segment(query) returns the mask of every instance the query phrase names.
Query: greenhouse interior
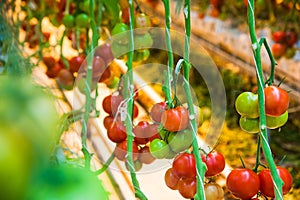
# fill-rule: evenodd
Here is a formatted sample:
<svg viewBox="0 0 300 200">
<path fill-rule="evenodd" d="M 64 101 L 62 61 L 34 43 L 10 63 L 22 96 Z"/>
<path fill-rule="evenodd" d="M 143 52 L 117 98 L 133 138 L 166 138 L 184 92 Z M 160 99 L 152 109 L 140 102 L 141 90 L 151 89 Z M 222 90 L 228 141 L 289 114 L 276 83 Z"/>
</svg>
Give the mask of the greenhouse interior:
<svg viewBox="0 0 300 200">
<path fill-rule="evenodd" d="M 173 200 L 235 200 L 300 200 L 300 0 L 6 0 L 0 2 L 0 183 L 0 199 L 7 200 Z"/>
</svg>

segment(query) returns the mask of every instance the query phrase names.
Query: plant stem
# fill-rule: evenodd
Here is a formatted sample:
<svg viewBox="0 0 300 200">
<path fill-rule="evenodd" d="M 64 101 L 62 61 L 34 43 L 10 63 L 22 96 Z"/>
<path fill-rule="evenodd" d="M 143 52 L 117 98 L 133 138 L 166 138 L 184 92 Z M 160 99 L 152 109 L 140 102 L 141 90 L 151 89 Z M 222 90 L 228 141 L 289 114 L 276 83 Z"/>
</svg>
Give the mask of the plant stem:
<svg viewBox="0 0 300 200">
<path fill-rule="evenodd" d="M 140 189 L 139 183 L 136 176 L 133 160 L 132 149 L 132 145 L 134 137 L 132 131 L 132 118 L 134 99 L 134 95 L 133 72 L 133 67 L 132 67 L 134 48 L 134 35 L 133 31 L 134 23 L 134 5 L 133 0 L 129 0 L 130 16 L 130 21 L 129 25 L 130 29 L 129 42 L 129 48 L 127 65 L 128 69 L 126 74 L 124 77 L 124 87 L 123 91 L 124 95 L 124 99 L 127 100 L 127 113 L 126 117 L 125 122 L 127 137 L 127 159 L 128 167 L 130 172 L 131 178 L 135 191 L 135 196 L 140 199 L 142 200 L 146 200 L 147 198 L 144 194 Z"/>
<path fill-rule="evenodd" d="M 168 68 L 167 73 L 168 77 L 169 78 L 165 79 L 164 87 L 164 91 L 168 108 L 172 108 L 174 106 L 172 105 L 173 101 L 172 98 L 171 83 L 173 80 L 173 56 L 171 41 L 170 30 L 171 19 L 170 12 L 170 5 L 169 0 L 163 0 L 165 11 L 165 30 L 166 44 L 168 52 Z"/>
<path fill-rule="evenodd" d="M 197 125 L 195 117 L 194 105 L 193 103 L 189 81 L 189 74 L 191 67 L 190 62 L 189 64 L 190 44 L 190 34 L 191 30 L 190 25 L 190 0 L 185 0 L 184 5 L 185 28 L 185 30 L 186 38 L 185 36 L 184 57 L 184 66 L 183 70 L 184 76 L 184 89 L 187 99 L 189 111 L 190 120 L 190 124 L 194 135 L 194 139 L 192 143 L 193 149 L 193 153 L 195 157 L 196 162 L 197 176 L 197 192 L 195 196 L 195 199 L 203 200 L 205 199 L 204 186 L 204 175 L 206 170 L 206 166 L 205 165 L 200 157 L 200 155 L 198 143 L 196 137 L 197 139 Z"/>
<path fill-rule="evenodd" d="M 103 165 L 102 168 L 101 168 L 94 172 L 95 175 L 99 175 L 105 171 L 114 159 L 115 158 L 115 154 L 113 152 L 108 159 Z"/>
<path fill-rule="evenodd" d="M 261 54 L 260 56 L 261 45 L 258 41 L 255 33 L 255 29 L 254 6 L 254 0 L 248 0 L 248 22 L 253 51 L 256 66 L 256 70 L 258 82 L 258 97 L 259 105 L 260 135 L 262 143 L 262 148 L 271 172 L 272 179 L 274 183 L 274 187 L 275 195 L 276 199 L 283 199 L 282 192 L 283 181 L 282 181 L 277 172 L 276 167 L 268 141 L 266 122 L 265 107 L 264 90 L 263 69 L 262 71 Z"/>
</svg>

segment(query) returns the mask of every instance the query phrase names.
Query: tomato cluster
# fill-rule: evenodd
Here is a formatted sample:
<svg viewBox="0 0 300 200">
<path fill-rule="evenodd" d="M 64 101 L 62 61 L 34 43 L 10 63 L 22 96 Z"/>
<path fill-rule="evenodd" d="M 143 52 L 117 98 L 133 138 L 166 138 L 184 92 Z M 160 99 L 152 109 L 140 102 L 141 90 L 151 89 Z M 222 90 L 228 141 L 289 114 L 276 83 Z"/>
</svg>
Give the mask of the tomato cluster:
<svg viewBox="0 0 300 200">
<path fill-rule="evenodd" d="M 150 55 L 149 47 L 153 46 L 153 40 L 151 35 L 149 32 L 151 25 L 150 17 L 144 13 L 135 12 L 134 23 L 134 47 L 135 47 L 133 59 L 133 63 L 139 63 L 143 61 L 147 60 Z M 112 49 L 114 54 L 117 57 L 125 59 L 125 53 L 129 52 L 129 25 L 128 27 L 129 21 L 129 7 L 125 7 L 122 11 L 122 21 L 114 26 L 111 33 L 114 37 L 112 44 Z"/>
<path fill-rule="evenodd" d="M 285 31 L 280 30 L 272 33 L 272 39 L 275 43 L 272 46 L 272 53 L 275 58 L 279 58 L 283 56 L 284 56 L 287 58 L 292 58 L 295 54 L 296 50 L 293 46 L 296 44 L 297 40 L 297 35 L 295 31 L 291 30 Z"/>
<path fill-rule="evenodd" d="M 184 152 L 177 155 L 172 163 L 172 167 L 167 170 L 165 174 L 165 182 L 168 187 L 173 190 L 178 190 L 181 195 L 185 198 L 192 199 L 196 193 L 196 162 L 193 154 L 188 153 Z M 207 165 L 207 170 L 205 176 L 208 179 L 213 176 L 220 174 L 223 170 L 225 166 L 225 160 L 222 154 L 216 151 L 214 151 L 202 156 L 202 161 Z M 223 199 L 224 193 L 222 188 L 217 183 L 211 182 L 205 184 L 204 187 L 206 199 L 211 199 L 218 200 Z"/>
<path fill-rule="evenodd" d="M 232 170 L 228 176 L 226 183 L 227 187 L 232 194 L 237 197 L 243 199 L 250 199 L 260 192 L 262 196 L 273 198 L 275 197 L 274 190 L 274 186 L 270 171 L 269 169 L 263 169 L 257 174 L 253 171 L 249 169 L 245 168 L 238 168 Z M 288 193 L 292 187 L 293 182 L 292 177 L 288 170 L 282 167 L 277 166 L 277 171 L 281 179 L 283 180 L 284 184 L 282 188 L 284 195 Z"/>
<path fill-rule="evenodd" d="M 289 97 L 288 93 L 284 90 L 276 86 L 269 86 L 264 89 L 265 97 L 265 101 L 266 123 L 268 129 L 274 129 L 278 128 L 282 126 L 287 122 L 288 118 L 288 111 L 287 111 L 289 104 Z M 252 92 L 242 92 L 237 98 L 235 102 L 235 107 L 237 111 L 241 116 L 239 122 L 241 129 L 249 133 L 257 133 L 260 131 L 259 124 L 259 118 L 258 95 Z"/>
<path fill-rule="evenodd" d="M 85 54 L 79 54 L 79 55 L 72 57 L 69 59 L 61 58 L 57 61 L 54 57 L 50 56 L 44 56 L 43 61 L 47 68 L 46 75 L 50 78 L 55 78 L 58 84 L 63 88 L 68 90 L 73 89 L 75 78 L 79 78 L 77 84 L 79 91 L 84 93 L 85 89 L 85 85 L 84 78 L 86 77 L 87 69 L 87 60 Z M 111 49 L 110 45 L 106 43 L 98 46 L 95 50 L 93 58 L 92 73 L 92 81 L 91 90 L 96 89 L 96 83 L 99 82 L 110 83 L 114 77 L 110 70 L 109 66 L 110 62 L 114 59 Z"/>
</svg>

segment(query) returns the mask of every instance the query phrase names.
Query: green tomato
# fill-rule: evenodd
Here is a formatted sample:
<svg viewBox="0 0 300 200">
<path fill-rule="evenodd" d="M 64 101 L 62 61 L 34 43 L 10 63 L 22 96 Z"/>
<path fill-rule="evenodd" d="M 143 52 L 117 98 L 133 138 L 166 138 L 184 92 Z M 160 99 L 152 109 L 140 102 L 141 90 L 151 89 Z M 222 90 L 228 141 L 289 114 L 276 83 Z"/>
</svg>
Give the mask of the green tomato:
<svg viewBox="0 0 300 200">
<path fill-rule="evenodd" d="M 115 35 L 128 31 L 129 29 L 128 25 L 127 25 L 124 23 L 119 23 L 117 24 L 116 24 L 112 30 L 111 34 L 114 35 Z"/>
<path fill-rule="evenodd" d="M 178 132 L 173 132 L 169 134 L 168 139 L 168 143 L 171 150 L 177 153 L 181 152 L 188 149 L 191 145 L 194 138 L 192 131 L 189 129 L 185 129 L 185 130 Z"/>
<path fill-rule="evenodd" d="M 150 55 L 150 51 L 148 49 L 144 49 L 142 50 L 135 50 L 134 53 L 133 62 L 138 62 L 136 63 L 141 62 L 147 60 Z"/>
<path fill-rule="evenodd" d="M 111 47 L 112 52 L 115 58 L 122 59 L 125 57 L 126 57 L 126 56 L 129 51 L 129 45 L 127 44 L 123 44 L 116 42 L 118 41 L 113 41 Z"/>
<path fill-rule="evenodd" d="M 170 154 L 170 150 L 168 145 L 165 141 L 158 139 L 153 139 L 155 140 L 151 141 L 150 146 L 150 152 L 154 157 L 158 159 L 162 159 L 166 157 Z"/>
<path fill-rule="evenodd" d="M 243 131 L 250 133 L 258 133 L 260 131 L 259 126 L 259 118 L 251 119 L 253 118 L 247 118 L 243 116 L 242 116 L 239 121 L 240 126 Z"/>
<path fill-rule="evenodd" d="M 140 160 L 137 160 L 133 162 L 134 167 L 135 171 L 138 171 L 142 168 L 143 164 Z M 129 165 L 127 161 L 126 160 L 125 165 L 126 168 L 129 172 Z"/>
<path fill-rule="evenodd" d="M 275 129 L 280 127 L 284 125 L 288 120 L 288 111 L 285 112 L 285 113 L 277 117 L 270 116 L 266 116 L 266 122 L 267 128 L 271 129 Z"/>
<path fill-rule="evenodd" d="M 128 32 L 129 28 L 128 25 L 127 25 L 124 23 L 119 23 L 117 24 L 116 24 L 112 30 L 111 34 L 114 36 L 113 39 L 113 43 L 122 44 L 120 45 L 125 45 L 129 43 L 129 30 Z M 127 47 L 128 49 L 130 48 L 128 47 Z"/>
<path fill-rule="evenodd" d="M 80 13 L 82 14 L 77 15 L 75 19 L 76 26 L 80 28 L 89 28 L 90 24 L 90 20 L 88 15 L 84 13 Z"/>
<path fill-rule="evenodd" d="M 87 83 L 85 78 L 81 78 L 76 81 L 76 86 L 77 86 L 79 91 L 83 94 L 85 94 L 86 88 L 86 83 Z M 91 92 L 95 90 L 97 86 L 97 82 L 92 82 L 90 88 Z"/>
<path fill-rule="evenodd" d="M 150 34 L 148 32 L 142 35 L 135 35 L 134 37 L 134 41 L 135 49 L 139 49 L 150 48 L 153 44 L 153 40 Z"/>
<path fill-rule="evenodd" d="M 80 2 L 79 7 L 81 10 L 87 13 L 89 13 L 89 0 L 84 0 L 86 1 Z"/>
<path fill-rule="evenodd" d="M 62 20 L 62 21 L 66 28 L 70 28 L 74 27 L 75 23 L 75 20 L 73 15 L 68 14 L 64 15 L 63 19 Z"/>
<path fill-rule="evenodd" d="M 166 159 L 173 159 L 177 154 L 177 153 L 171 150 L 170 150 L 167 156 L 163 157 Z"/>
<path fill-rule="evenodd" d="M 238 113 L 242 116 L 244 116 L 248 118 L 255 118 L 259 117 L 258 104 L 258 95 L 251 92 L 242 92 L 237 98 L 235 102 L 235 106 Z"/>
</svg>

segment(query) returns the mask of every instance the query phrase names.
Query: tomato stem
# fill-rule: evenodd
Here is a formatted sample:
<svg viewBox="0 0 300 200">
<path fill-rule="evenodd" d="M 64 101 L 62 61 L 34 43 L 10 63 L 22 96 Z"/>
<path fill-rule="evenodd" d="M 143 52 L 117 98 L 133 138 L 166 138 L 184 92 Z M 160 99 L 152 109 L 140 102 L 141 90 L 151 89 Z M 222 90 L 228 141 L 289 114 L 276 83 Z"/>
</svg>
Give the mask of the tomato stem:
<svg viewBox="0 0 300 200">
<path fill-rule="evenodd" d="M 103 164 L 102 168 L 101 168 L 94 172 L 95 175 L 99 175 L 105 171 L 114 159 L 115 158 L 115 154 L 113 152 L 104 164 Z"/>
<path fill-rule="evenodd" d="M 146 200 L 147 198 L 140 188 L 139 183 L 137 179 L 134 167 L 132 151 L 132 145 L 134 137 L 133 134 L 132 130 L 133 126 L 132 121 L 133 115 L 132 117 L 133 110 L 134 98 L 134 94 L 133 71 L 133 67 L 132 67 L 134 48 L 134 35 L 133 31 L 134 25 L 134 5 L 133 0 L 129 0 L 130 15 L 129 26 L 130 30 L 129 41 L 129 48 L 127 65 L 128 69 L 126 74 L 124 76 L 124 86 L 123 91 L 125 100 L 126 99 L 128 99 L 127 106 L 127 113 L 126 117 L 125 122 L 127 137 L 127 156 L 126 158 L 128 163 L 128 167 L 130 172 L 132 183 L 134 187 L 136 197 L 142 200 Z"/>
<path fill-rule="evenodd" d="M 166 102 L 169 109 L 173 107 L 172 93 L 171 88 L 171 83 L 173 80 L 173 54 L 171 42 L 170 29 L 171 22 L 170 9 L 170 4 L 169 0 L 163 0 L 165 12 L 165 28 L 166 44 L 168 52 L 168 62 L 167 79 L 165 79 L 165 83 L 164 84 L 165 88 L 164 92 L 166 99 L 167 102 Z"/>
<path fill-rule="evenodd" d="M 254 4 L 254 0 L 248 0 L 248 23 L 254 56 L 258 83 L 258 91 L 259 111 L 260 133 L 259 137 L 261 137 L 262 143 L 262 148 L 271 172 L 272 179 L 274 183 L 274 187 L 275 195 L 276 199 L 283 199 L 282 192 L 283 181 L 282 181 L 277 172 L 276 167 L 268 141 L 267 129 L 266 124 L 265 104 L 264 91 L 264 85 L 262 65 L 260 52 L 261 48 L 261 44 L 258 42 L 255 31 L 255 27 Z"/>
<path fill-rule="evenodd" d="M 188 106 L 189 112 L 189 116 L 195 116 L 194 106 L 192 98 L 190 85 L 189 82 L 189 73 L 191 68 L 191 64 L 189 63 L 190 45 L 190 37 L 191 33 L 190 22 L 190 0 L 185 0 L 184 5 L 183 11 L 185 20 L 185 31 L 186 37 L 185 35 L 184 54 L 183 70 L 184 76 L 184 89 L 187 99 Z M 204 189 L 204 176 L 206 171 L 206 167 L 201 158 L 200 155 L 199 147 L 197 139 L 197 127 L 196 118 L 194 117 L 190 117 L 190 123 L 194 137 L 192 144 L 193 150 L 194 148 L 193 154 L 195 158 L 196 163 L 197 177 L 197 191 L 194 198 L 197 200 L 202 200 L 206 199 Z"/>
</svg>

